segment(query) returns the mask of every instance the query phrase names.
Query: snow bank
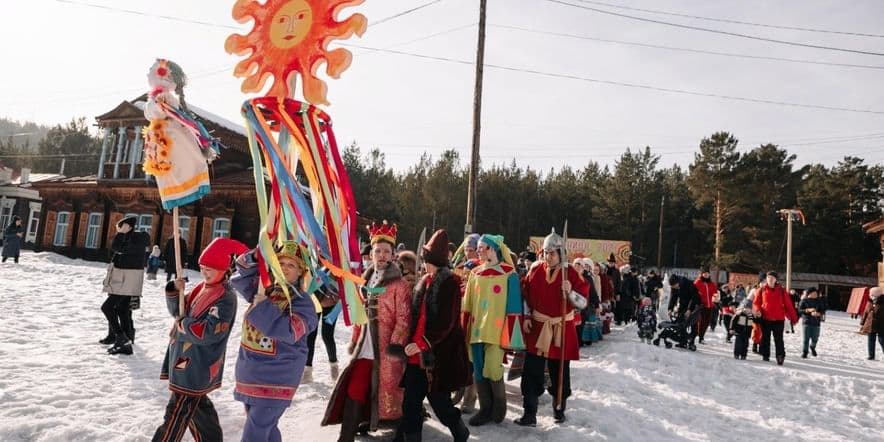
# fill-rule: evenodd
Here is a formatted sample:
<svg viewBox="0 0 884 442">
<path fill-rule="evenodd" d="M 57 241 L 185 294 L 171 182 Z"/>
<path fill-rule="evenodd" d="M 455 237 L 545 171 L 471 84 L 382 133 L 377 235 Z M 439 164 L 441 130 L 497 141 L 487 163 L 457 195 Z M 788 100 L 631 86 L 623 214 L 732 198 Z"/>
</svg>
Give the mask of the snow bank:
<svg viewBox="0 0 884 442">
<path fill-rule="evenodd" d="M 857 322 L 843 314 L 831 313 L 823 327 L 818 358 L 799 360 L 800 334 L 786 335 L 787 359 L 784 367 L 762 362 L 756 354 L 747 361 L 735 361 L 720 327 L 696 353 L 659 348 L 639 343 L 633 327 L 617 328 L 604 341 L 582 351 L 584 359 L 572 365 L 573 396 L 569 401 L 568 421 L 559 427 L 553 423 L 550 396 L 541 397 L 538 428 L 522 429 L 511 423 L 474 428 L 472 440 L 503 441 L 567 441 L 600 440 L 625 441 L 742 440 L 873 441 L 884 432 L 884 361 L 866 361 L 865 337 L 856 334 Z M 109 356 L 97 341 L 106 334 L 106 323 L 99 309 L 105 297 L 100 291 L 106 264 L 71 260 L 52 253 L 23 253 L 20 266 L 10 262 L 0 265 L 0 311 L 3 317 L 0 340 L 0 441 L 148 441 L 161 420 L 169 396 L 166 383 L 158 379 L 170 323 L 162 291 L 164 280 L 146 281 L 142 309 L 135 312 L 136 339 L 134 356 Z M 339 427 L 320 428 L 319 423 L 332 388 L 325 351 L 319 338 L 314 365 L 314 383 L 302 386 L 280 424 L 285 441 L 335 441 Z M 243 420 L 242 406 L 231 397 L 241 315 L 245 306 L 240 303 L 240 314 L 229 342 L 224 388 L 209 395 L 217 408 L 227 440 L 240 440 Z M 521 414 L 518 381 L 507 384 L 509 407 L 508 422 Z M 450 441 L 446 428 L 430 419 L 424 429 L 425 441 Z M 343 364 L 349 330 L 339 324 L 336 335 Z M 197 272 L 189 272 L 192 282 L 199 279 Z"/>
</svg>

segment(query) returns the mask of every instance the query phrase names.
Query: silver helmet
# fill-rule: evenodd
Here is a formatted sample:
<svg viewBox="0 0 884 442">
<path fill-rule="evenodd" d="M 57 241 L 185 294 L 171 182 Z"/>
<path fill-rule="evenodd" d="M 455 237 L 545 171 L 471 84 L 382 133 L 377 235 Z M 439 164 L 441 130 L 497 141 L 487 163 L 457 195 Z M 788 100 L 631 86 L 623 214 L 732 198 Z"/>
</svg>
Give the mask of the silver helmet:
<svg viewBox="0 0 884 442">
<path fill-rule="evenodd" d="M 546 251 L 551 250 L 555 250 L 561 253 L 564 248 L 565 243 L 563 237 L 557 234 L 554 227 L 550 234 L 544 238 L 543 245 L 543 250 Z"/>
</svg>

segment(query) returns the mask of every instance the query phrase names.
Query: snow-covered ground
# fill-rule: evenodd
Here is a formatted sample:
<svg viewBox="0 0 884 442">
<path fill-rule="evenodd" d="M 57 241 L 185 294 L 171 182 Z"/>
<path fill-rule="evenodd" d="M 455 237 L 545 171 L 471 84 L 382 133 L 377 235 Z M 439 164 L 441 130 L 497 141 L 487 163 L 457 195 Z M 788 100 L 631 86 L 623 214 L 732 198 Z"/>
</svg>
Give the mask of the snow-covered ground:
<svg viewBox="0 0 884 442">
<path fill-rule="evenodd" d="M 884 361 L 866 361 L 865 337 L 855 334 L 858 322 L 841 313 L 830 313 L 822 331 L 818 358 L 800 360 L 800 334 L 786 335 L 787 359 L 783 368 L 750 353 L 749 361 L 736 361 L 720 327 L 696 353 L 655 347 L 639 343 L 633 327 L 618 328 L 602 342 L 582 351 L 583 359 L 571 366 L 575 393 L 569 402 L 569 420 L 559 427 L 552 422 L 550 396 L 542 397 L 538 428 L 522 429 L 511 423 L 474 428 L 472 440 L 503 441 L 560 441 L 593 440 L 632 441 L 703 440 L 747 440 L 878 441 L 884 433 Z M 168 397 L 166 383 L 158 379 L 170 321 L 165 309 L 162 288 L 165 280 L 146 281 L 142 309 L 134 313 L 137 333 L 134 356 L 109 356 L 97 341 L 106 334 L 106 323 L 99 309 L 105 297 L 100 289 L 106 265 L 70 259 L 54 254 L 25 252 L 19 265 L 8 262 L 0 266 L 0 441 L 147 441 L 161 420 Z M 325 349 L 318 340 L 313 384 L 301 386 L 294 403 L 281 420 L 281 430 L 286 441 L 335 441 L 339 428 L 318 426 L 331 390 Z M 232 384 L 241 317 L 229 342 L 224 388 L 209 395 L 217 408 L 227 440 L 239 440 L 243 421 L 242 405 L 232 399 Z M 436 420 L 429 420 L 423 434 L 428 441 L 451 440 L 446 430 Z M 508 421 L 521 415 L 518 380 L 507 385 L 510 400 Z M 336 336 L 342 361 L 349 330 L 339 324 Z M 200 276 L 190 272 L 192 282 Z"/>
</svg>

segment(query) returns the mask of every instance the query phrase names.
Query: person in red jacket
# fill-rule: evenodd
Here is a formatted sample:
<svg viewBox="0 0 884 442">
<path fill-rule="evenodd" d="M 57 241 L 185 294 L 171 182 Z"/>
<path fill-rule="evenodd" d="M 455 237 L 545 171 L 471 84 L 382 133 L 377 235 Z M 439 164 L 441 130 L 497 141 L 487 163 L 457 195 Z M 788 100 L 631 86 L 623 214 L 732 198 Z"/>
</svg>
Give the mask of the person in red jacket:
<svg viewBox="0 0 884 442">
<path fill-rule="evenodd" d="M 698 320 L 698 329 L 699 343 L 703 344 L 706 331 L 710 324 L 711 313 L 713 308 L 713 298 L 718 291 L 717 284 L 711 280 L 708 268 L 703 267 L 697 280 L 693 282 L 699 294 L 702 307 Z"/>
<path fill-rule="evenodd" d="M 762 338 L 760 352 L 765 362 L 770 360 L 770 338 L 773 333 L 776 349 L 776 358 L 778 365 L 784 365 L 785 353 L 783 338 L 785 319 L 788 319 L 793 326 L 798 320 L 796 311 L 786 290 L 777 282 L 778 274 L 773 271 L 769 271 L 766 276 L 766 280 L 759 288 L 753 301 L 753 310 L 756 318 L 761 318 Z"/>
</svg>

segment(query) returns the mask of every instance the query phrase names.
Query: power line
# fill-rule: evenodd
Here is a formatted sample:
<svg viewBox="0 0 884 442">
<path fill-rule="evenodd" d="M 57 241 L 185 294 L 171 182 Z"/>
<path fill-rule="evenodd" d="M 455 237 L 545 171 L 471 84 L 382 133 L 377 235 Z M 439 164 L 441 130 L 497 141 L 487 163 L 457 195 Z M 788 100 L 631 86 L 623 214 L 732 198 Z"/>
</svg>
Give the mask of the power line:
<svg viewBox="0 0 884 442">
<path fill-rule="evenodd" d="M 712 17 L 701 16 L 650 9 L 644 9 L 602 2 L 587 0 L 572 0 L 582 3 L 592 4 L 614 8 L 642 12 L 702 20 L 726 23 L 745 25 L 758 27 L 811 32 L 867 37 L 884 38 L 884 35 L 823 29 L 759 23 Z"/>
<path fill-rule="evenodd" d="M 370 22 L 370 26 L 377 26 L 403 16 L 414 12 L 432 5 L 438 3 L 443 0 L 434 0 L 424 4 L 395 14 L 391 16 L 386 17 L 377 21 L 373 23 Z"/>
<path fill-rule="evenodd" d="M 544 35 L 548 35 L 578 39 L 643 47 L 676 51 L 733 57 L 740 58 L 788 62 L 797 63 L 845 67 L 871 69 L 883 70 L 884 66 L 851 64 L 799 59 L 743 54 L 713 51 L 697 49 L 676 47 L 637 42 L 609 39 L 566 33 L 539 30 L 509 25 L 500 25 L 492 24 L 491 27 L 513 30 Z"/>
<path fill-rule="evenodd" d="M 124 13 L 141 16 L 161 19 L 170 21 L 194 24 L 211 27 L 238 30 L 242 30 L 242 28 L 237 26 L 220 24 L 198 20 L 159 14 L 149 13 L 141 11 L 120 8 L 97 4 L 82 2 L 77 2 L 69 0 L 55 0 L 56 2 L 88 7 Z"/>
<path fill-rule="evenodd" d="M 609 11 L 592 7 L 574 4 L 559 0 L 542 0 L 544 1 L 586 10 L 608 15 L 640 21 L 685 29 L 700 31 L 749 39 L 769 42 L 793 46 L 803 47 L 826 50 L 850 53 L 879 56 L 884 56 L 884 53 L 834 47 L 789 41 L 769 38 L 752 35 L 694 26 L 641 17 Z"/>
<path fill-rule="evenodd" d="M 486 63 L 484 67 L 501 70 L 524 73 L 554 78 L 569 79 L 594 83 L 680 94 L 747 102 L 804 108 L 872 114 L 884 114 L 884 111 L 873 110 L 788 102 L 775 100 L 751 98 L 711 93 L 700 92 L 681 89 L 623 82 L 610 80 L 598 79 L 569 74 L 554 73 L 531 69 L 527 69 Z M 473 66 L 474 62 L 449 58 L 408 52 L 397 50 L 377 48 L 341 43 L 342 46 L 352 47 L 372 51 L 376 51 L 425 59 L 448 62 Z"/>
</svg>

